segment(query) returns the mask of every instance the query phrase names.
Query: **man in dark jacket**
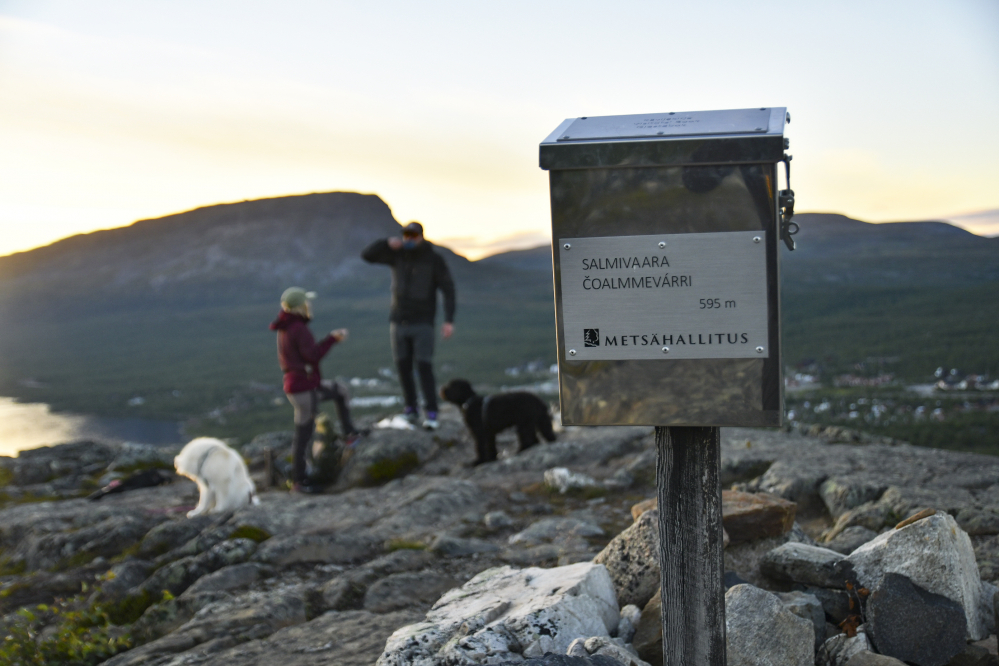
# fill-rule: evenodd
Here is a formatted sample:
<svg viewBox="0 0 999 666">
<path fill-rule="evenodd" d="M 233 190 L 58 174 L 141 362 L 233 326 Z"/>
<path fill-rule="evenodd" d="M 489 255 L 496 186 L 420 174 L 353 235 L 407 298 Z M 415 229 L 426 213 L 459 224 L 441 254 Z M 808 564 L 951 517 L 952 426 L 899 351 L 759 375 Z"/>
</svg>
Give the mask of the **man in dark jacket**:
<svg viewBox="0 0 999 666">
<path fill-rule="evenodd" d="M 437 398 L 432 363 L 435 336 L 434 327 L 437 305 L 437 290 L 441 291 L 444 297 L 444 322 L 441 330 L 443 339 L 448 339 L 452 335 L 455 306 L 455 288 L 449 271 L 442 257 L 434 251 L 432 243 L 424 239 L 422 224 L 411 222 L 403 228 L 402 238 L 396 237 L 376 241 L 364 250 L 361 256 L 367 262 L 389 265 L 392 269 L 392 295 L 390 321 L 390 330 L 392 349 L 404 395 L 406 417 L 412 422 L 417 421 L 417 398 L 412 364 L 416 361 L 425 407 L 426 418 L 423 423 L 424 428 L 437 429 Z"/>
</svg>

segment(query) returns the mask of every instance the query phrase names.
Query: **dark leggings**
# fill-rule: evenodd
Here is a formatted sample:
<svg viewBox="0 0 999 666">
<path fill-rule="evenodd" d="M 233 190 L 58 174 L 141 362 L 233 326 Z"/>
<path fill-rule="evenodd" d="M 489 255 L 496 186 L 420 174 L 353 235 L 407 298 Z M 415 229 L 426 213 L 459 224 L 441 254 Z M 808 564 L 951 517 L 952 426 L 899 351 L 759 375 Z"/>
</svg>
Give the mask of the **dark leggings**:
<svg viewBox="0 0 999 666">
<path fill-rule="evenodd" d="M 356 432 L 350 416 L 346 386 L 327 380 L 320 384 L 318 388 L 312 391 L 287 395 L 295 410 L 294 418 L 295 428 L 293 443 L 293 480 L 297 483 L 306 483 L 306 460 L 307 448 L 312 439 L 319 402 L 333 399 L 340 422 L 344 437 Z"/>
<path fill-rule="evenodd" d="M 403 390 L 406 407 L 415 411 L 417 406 L 417 399 L 413 368 L 413 355 L 410 353 L 397 359 L 396 363 L 401 385 Z M 420 380 L 420 388 L 424 398 L 426 411 L 436 413 L 438 409 L 436 389 L 432 363 L 419 360 L 416 364 Z"/>
</svg>

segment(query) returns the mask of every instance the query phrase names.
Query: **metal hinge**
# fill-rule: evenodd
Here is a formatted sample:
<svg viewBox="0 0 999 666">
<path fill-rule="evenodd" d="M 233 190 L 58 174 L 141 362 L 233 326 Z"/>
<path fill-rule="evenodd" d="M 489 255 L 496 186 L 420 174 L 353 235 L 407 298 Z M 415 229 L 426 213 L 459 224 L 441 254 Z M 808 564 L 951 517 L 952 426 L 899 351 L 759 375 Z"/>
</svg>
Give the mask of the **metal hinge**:
<svg viewBox="0 0 999 666">
<path fill-rule="evenodd" d="M 793 157 L 785 153 L 783 161 L 785 165 L 786 173 L 786 180 L 788 189 L 778 191 L 778 204 L 780 211 L 781 218 L 780 225 L 780 237 L 791 252 L 795 249 L 795 243 L 792 237 L 799 232 L 799 227 L 796 223 L 791 221 L 794 214 L 794 193 L 790 186 L 790 162 Z"/>
</svg>

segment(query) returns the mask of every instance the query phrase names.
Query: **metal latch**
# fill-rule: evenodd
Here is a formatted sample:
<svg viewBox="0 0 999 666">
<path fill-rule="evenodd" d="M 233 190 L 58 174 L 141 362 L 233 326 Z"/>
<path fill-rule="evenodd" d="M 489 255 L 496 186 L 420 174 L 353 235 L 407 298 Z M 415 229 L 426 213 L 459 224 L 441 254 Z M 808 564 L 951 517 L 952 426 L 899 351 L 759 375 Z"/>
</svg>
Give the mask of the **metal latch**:
<svg viewBox="0 0 999 666">
<path fill-rule="evenodd" d="M 783 161 L 785 165 L 786 173 L 786 180 L 788 189 L 778 191 L 778 204 L 781 216 L 779 237 L 783 240 L 788 249 L 792 251 L 795 249 L 795 243 L 792 237 L 799 232 L 799 226 L 791 220 L 794 214 L 794 193 L 790 186 L 790 162 L 793 157 L 785 153 Z"/>
</svg>

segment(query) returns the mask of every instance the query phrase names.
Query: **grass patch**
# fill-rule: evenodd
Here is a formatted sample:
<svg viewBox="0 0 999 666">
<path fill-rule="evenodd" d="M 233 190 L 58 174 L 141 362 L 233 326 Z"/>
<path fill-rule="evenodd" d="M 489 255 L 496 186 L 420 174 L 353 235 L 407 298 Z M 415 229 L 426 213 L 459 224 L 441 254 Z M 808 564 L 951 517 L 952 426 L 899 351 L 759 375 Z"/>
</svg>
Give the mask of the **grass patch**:
<svg viewBox="0 0 999 666">
<path fill-rule="evenodd" d="M 12 484 L 14 477 L 13 472 L 5 467 L 0 467 L 0 487 L 3 487 Z"/>
<path fill-rule="evenodd" d="M 25 574 L 26 569 L 26 562 L 23 560 L 17 561 L 13 561 L 9 558 L 0 559 L 0 576 L 13 576 Z"/>
<path fill-rule="evenodd" d="M 23 608 L 16 613 L 14 621 L 6 626 L 7 636 L 0 645 L 0 663 L 16 666 L 93 666 L 133 646 L 128 634 L 111 626 L 109 616 L 99 607 L 88 607 L 82 595 L 65 601 L 39 605 L 32 609 Z"/>
<path fill-rule="evenodd" d="M 229 539 L 236 539 L 243 538 L 250 539 L 258 543 L 265 541 L 273 536 L 266 531 L 258 527 L 250 525 L 240 525 L 229 537 Z"/>
<path fill-rule="evenodd" d="M 378 459 L 368 466 L 366 471 L 368 483 L 373 486 L 380 485 L 397 478 L 405 476 L 419 467 L 419 458 L 414 452 L 408 451 L 392 458 L 385 457 Z"/>
<path fill-rule="evenodd" d="M 118 625 L 129 625 L 135 622 L 151 606 L 163 600 L 162 596 L 157 596 L 144 589 L 135 594 L 130 594 L 117 602 L 106 603 L 100 606 L 111 624 Z"/>
</svg>

